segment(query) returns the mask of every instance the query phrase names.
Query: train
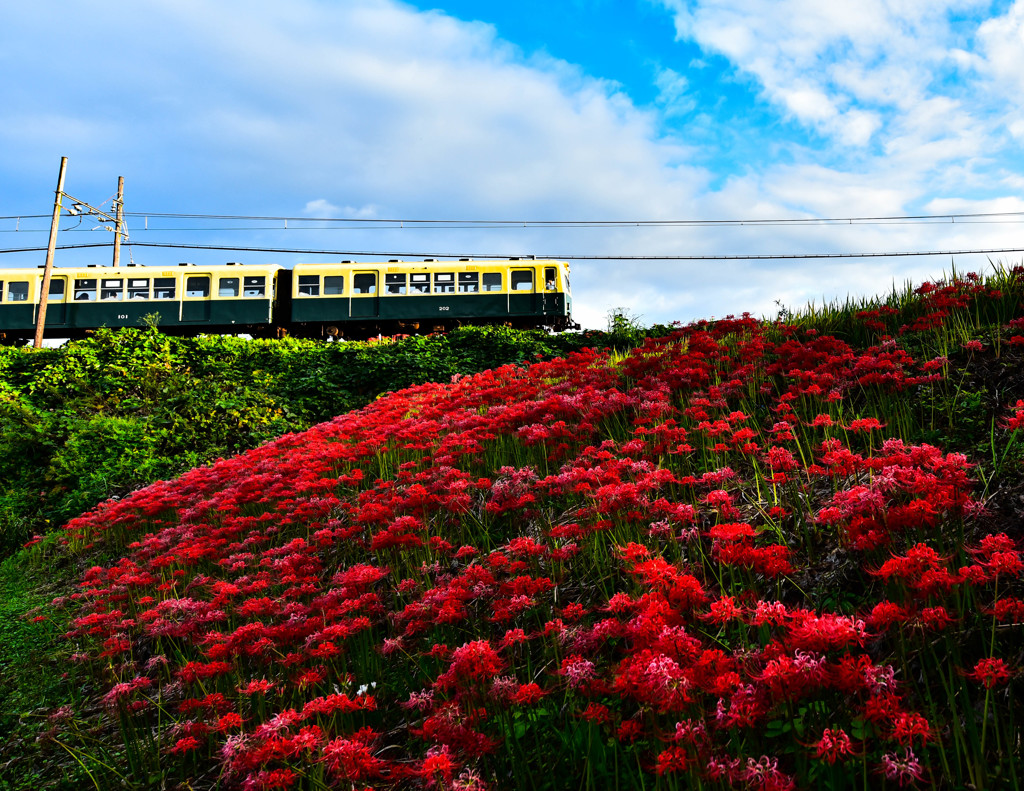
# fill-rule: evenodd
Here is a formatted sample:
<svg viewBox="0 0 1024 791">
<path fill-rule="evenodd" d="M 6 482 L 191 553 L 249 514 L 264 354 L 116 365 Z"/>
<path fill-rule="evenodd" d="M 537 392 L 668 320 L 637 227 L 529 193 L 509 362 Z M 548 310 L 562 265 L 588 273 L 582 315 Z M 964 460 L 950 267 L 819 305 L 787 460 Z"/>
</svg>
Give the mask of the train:
<svg viewBox="0 0 1024 791">
<path fill-rule="evenodd" d="M 172 268 L 131 264 L 118 267 L 91 265 L 81 268 L 53 267 L 46 302 L 44 337 L 78 339 L 99 328 L 155 325 L 168 335 L 245 334 L 261 338 L 292 336 L 307 338 L 363 340 L 375 336 L 443 331 L 469 324 L 505 324 L 517 328 L 574 329 L 568 264 L 564 261 L 512 258 L 500 260 L 448 260 L 299 263 L 290 268 L 275 264 L 229 263 L 211 266 L 182 263 Z M 18 345 L 34 337 L 44 274 L 41 266 L 35 269 L 0 269 L 0 343 Z"/>
</svg>

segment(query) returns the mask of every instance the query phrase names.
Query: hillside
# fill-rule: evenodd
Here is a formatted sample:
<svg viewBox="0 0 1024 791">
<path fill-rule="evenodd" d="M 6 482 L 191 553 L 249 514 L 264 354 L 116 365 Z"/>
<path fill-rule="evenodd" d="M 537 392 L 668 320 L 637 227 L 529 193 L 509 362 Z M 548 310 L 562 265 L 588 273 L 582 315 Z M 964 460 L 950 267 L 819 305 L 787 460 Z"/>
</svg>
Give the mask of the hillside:
<svg viewBox="0 0 1024 791">
<path fill-rule="evenodd" d="M 1024 426 L 1022 270 L 928 284 L 872 304 L 837 306 L 768 323 L 745 317 L 693 324 L 623 354 L 585 349 L 525 367 L 510 366 L 390 393 L 355 411 L 97 507 L 69 524 L 65 539 L 36 543 L 17 562 L 64 565 L 80 556 L 95 564 L 34 618 L 61 633 L 72 700 L 40 717 L 42 766 L 69 766 L 68 754 L 99 788 L 566 788 L 716 788 L 1017 788 L 1022 720 L 1018 695 L 1024 599 L 1020 577 L 1020 434 Z M 29 746 L 5 756 L 7 770 L 25 771 Z"/>
</svg>

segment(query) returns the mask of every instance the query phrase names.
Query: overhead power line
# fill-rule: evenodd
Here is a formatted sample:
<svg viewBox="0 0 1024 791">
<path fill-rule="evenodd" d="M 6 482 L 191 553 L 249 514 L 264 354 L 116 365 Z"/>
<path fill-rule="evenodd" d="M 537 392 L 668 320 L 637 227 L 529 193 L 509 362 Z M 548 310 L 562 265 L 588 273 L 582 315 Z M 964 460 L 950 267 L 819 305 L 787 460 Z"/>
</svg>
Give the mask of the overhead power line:
<svg viewBox="0 0 1024 791">
<path fill-rule="evenodd" d="M 809 260 L 981 255 L 1024 253 L 1024 247 L 922 251 L 902 251 L 847 253 L 747 254 L 681 255 L 677 254 L 649 255 L 565 254 L 452 253 L 396 251 L 368 251 L 208 245 L 177 243 L 131 242 L 132 247 L 141 247 L 220 251 L 272 253 L 286 255 L 326 255 L 340 257 L 472 259 L 508 259 L 512 258 L 554 260 L 625 261 L 718 261 L 741 260 Z M 20 253 L 44 251 L 46 247 L 25 247 L 21 248 L 0 248 L 0 253 Z M 58 249 L 112 247 L 113 243 L 58 245 Z"/>
<path fill-rule="evenodd" d="M 304 230 L 308 224 L 328 224 L 342 226 L 359 226 L 363 229 L 384 227 L 503 228 L 514 227 L 561 228 L 681 227 L 821 225 L 891 224 L 1006 222 L 1024 222 L 1024 211 L 842 217 L 816 218 L 674 219 L 595 220 L 464 219 L 384 218 L 349 217 L 323 217 L 267 215 L 212 214 L 126 211 L 123 216 L 135 218 L 210 220 L 260 222 L 301 223 Z M 40 219 L 49 215 L 25 214 L 0 216 L 0 220 Z M 237 230 L 251 230 L 245 226 Z"/>
</svg>

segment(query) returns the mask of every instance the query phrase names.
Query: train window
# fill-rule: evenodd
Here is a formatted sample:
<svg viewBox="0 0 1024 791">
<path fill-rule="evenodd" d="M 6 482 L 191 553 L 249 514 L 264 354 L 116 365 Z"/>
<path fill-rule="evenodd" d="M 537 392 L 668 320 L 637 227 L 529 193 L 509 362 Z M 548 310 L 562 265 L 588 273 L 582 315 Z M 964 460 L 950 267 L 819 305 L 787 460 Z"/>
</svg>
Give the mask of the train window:
<svg viewBox="0 0 1024 791">
<path fill-rule="evenodd" d="M 462 293 L 474 293 L 479 291 L 479 273 L 475 272 L 464 272 L 458 274 L 458 291 Z"/>
<path fill-rule="evenodd" d="M 502 291 L 502 277 L 501 273 L 483 273 L 482 277 L 483 287 L 483 291 Z"/>
<path fill-rule="evenodd" d="M 300 275 L 298 278 L 298 296 L 319 296 L 320 292 L 320 275 Z"/>
<path fill-rule="evenodd" d="M 511 274 L 511 291 L 533 291 L 533 270 L 514 270 Z"/>
<path fill-rule="evenodd" d="M 146 278 L 141 279 L 137 278 L 130 278 L 128 281 L 127 295 L 129 300 L 135 300 L 139 299 L 148 300 L 150 296 L 150 281 Z"/>
<path fill-rule="evenodd" d="M 101 284 L 100 295 L 100 300 L 113 301 L 119 301 L 123 299 L 123 279 L 103 279 Z"/>
<path fill-rule="evenodd" d="M 15 302 L 28 300 L 29 288 L 29 281 L 13 281 L 8 284 L 8 300 Z"/>
<path fill-rule="evenodd" d="M 236 277 L 220 277 L 218 280 L 218 297 L 237 297 L 240 292 L 240 279 Z"/>
<path fill-rule="evenodd" d="M 557 287 L 557 278 L 556 269 L 553 267 L 547 267 L 545 270 L 545 288 L 549 291 L 554 291 Z"/>
<path fill-rule="evenodd" d="M 353 291 L 357 294 L 376 294 L 376 273 L 356 273 L 353 279 Z"/>
<path fill-rule="evenodd" d="M 324 276 L 324 295 L 340 295 L 344 293 L 344 276 Z"/>
<path fill-rule="evenodd" d="M 434 273 L 434 293 L 455 293 L 455 277 L 454 273 Z"/>
<path fill-rule="evenodd" d="M 176 286 L 174 277 L 168 278 L 154 278 L 153 284 L 154 286 L 153 293 L 154 299 L 176 299 Z"/>
<path fill-rule="evenodd" d="M 211 278 L 208 276 L 190 276 L 186 278 L 185 297 L 200 297 L 205 298 L 210 296 L 210 286 Z"/>
<path fill-rule="evenodd" d="M 1 279 L 0 282 L 0 300 L 4 299 L 3 298 L 3 289 L 4 283 Z"/>
<path fill-rule="evenodd" d="M 66 281 L 62 278 L 58 278 L 50 281 L 48 292 L 48 301 L 61 302 L 64 298 Z M 0 288 L 2 288 L 2 284 L 0 284 Z"/>
<path fill-rule="evenodd" d="M 97 293 L 97 279 L 75 279 L 75 290 L 74 297 L 75 301 L 96 301 Z"/>
<path fill-rule="evenodd" d="M 405 273 L 399 274 L 385 274 L 385 294 L 401 295 L 406 293 L 406 281 L 407 277 Z"/>
<path fill-rule="evenodd" d="M 11 281 L 8 286 L 8 296 L 10 301 L 27 301 L 29 293 L 29 281 Z"/>
<path fill-rule="evenodd" d="M 410 293 L 430 293 L 430 287 L 429 274 L 412 274 L 411 278 Z"/>
<path fill-rule="evenodd" d="M 244 287 L 243 296 L 248 297 L 260 297 L 265 296 L 266 290 L 266 280 L 265 276 L 252 276 L 243 278 L 243 285 Z"/>
</svg>

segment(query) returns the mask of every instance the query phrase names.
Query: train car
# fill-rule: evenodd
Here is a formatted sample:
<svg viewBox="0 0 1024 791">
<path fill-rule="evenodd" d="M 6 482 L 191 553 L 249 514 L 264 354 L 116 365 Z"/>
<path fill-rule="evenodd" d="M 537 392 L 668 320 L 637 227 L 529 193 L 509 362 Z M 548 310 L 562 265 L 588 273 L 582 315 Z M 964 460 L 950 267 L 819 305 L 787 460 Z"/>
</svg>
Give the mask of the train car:
<svg viewBox="0 0 1024 791">
<path fill-rule="evenodd" d="M 291 273 L 291 307 L 288 325 L 291 332 L 308 337 L 342 336 L 356 338 L 404 332 L 441 331 L 463 324 L 503 323 L 518 327 L 544 327 L 558 331 L 577 326 L 572 323 L 569 265 L 562 261 L 525 259 L 495 260 L 427 260 L 420 262 L 389 261 L 385 262 L 297 263 Z"/>
<path fill-rule="evenodd" d="M 382 334 L 441 331 L 464 324 L 500 323 L 518 327 L 572 328 L 569 268 L 565 262 L 527 259 L 487 261 L 443 261 L 298 264 L 291 270 L 276 264 L 154 267 L 145 266 L 53 268 L 46 307 L 45 338 L 78 338 L 99 327 L 134 327 L 152 322 L 168 334 L 232 333 L 266 337 L 280 336 L 365 338 Z M 33 338 L 42 285 L 43 268 L 0 270 L 0 342 L 16 344 Z"/>
<path fill-rule="evenodd" d="M 273 329 L 282 269 L 278 264 L 254 265 L 229 264 L 214 266 L 143 267 L 130 264 L 122 267 L 53 268 L 49 283 L 44 337 L 79 338 L 99 327 L 135 327 L 154 321 L 167 334 L 234 333 L 265 335 Z M 0 269 L 0 341 L 16 344 L 34 336 L 44 268 L 30 269 Z"/>
</svg>

